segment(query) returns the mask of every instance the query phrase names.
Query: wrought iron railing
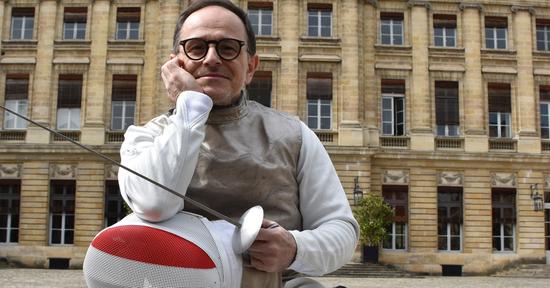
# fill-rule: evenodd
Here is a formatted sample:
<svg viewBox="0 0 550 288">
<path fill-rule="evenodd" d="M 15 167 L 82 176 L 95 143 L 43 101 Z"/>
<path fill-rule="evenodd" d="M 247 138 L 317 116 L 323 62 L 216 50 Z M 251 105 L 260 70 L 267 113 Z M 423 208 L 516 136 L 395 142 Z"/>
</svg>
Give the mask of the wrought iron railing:
<svg viewBox="0 0 550 288">
<path fill-rule="evenodd" d="M 489 150 L 498 151 L 516 151 L 517 147 L 517 142 L 515 139 L 507 138 L 489 138 Z"/>
<path fill-rule="evenodd" d="M 410 138 L 407 136 L 382 136 L 378 139 L 380 139 L 380 145 L 381 147 L 394 148 L 401 148 L 408 149 L 410 146 Z"/>
<path fill-rule="evenodd" d="M 541 150 L 544 152 L 550 152 L 550 140 L 542 140 L 541 143 Z"/>
<path fill-rule="evenodd" d="M 317 130 L 319 131 L 315 131 L 315 133 L 321 142 L 326 143 L 337 143 L 337 134 L 336 132 L 328 131 L 321 131 Z"/>
<path fill-rule="evenodd" d="M 80 141 L 80 136 L 81 132 L 79 131 L 56 131 L 63 135 L 73 140 L 74 141 Z M 64 138 L 58 135 L 54 134 L 52 134 L 52 141 L 55 142 L 69 142 Z"/>
<path fill-rule="evenodd" d="M 124 141 L 124 131 L 106 131 L 105 140 L 106 143 L 120 143 Z"/>
<path fill-rule="evenodd" d="M 4 131 L 0 131 L 0 141 L 19 142 L 24 142 L 25 140 L 26 134 L 26 130 L 2 130 Z"/>
<path fill-rule="evenodd" d="M 459 150 L 464 149 L 464 140 L 463 138 L 455 137 L 436 137 L 435 140 L 435 145 L 436 149 L 448 149 Z"/>
</svg>

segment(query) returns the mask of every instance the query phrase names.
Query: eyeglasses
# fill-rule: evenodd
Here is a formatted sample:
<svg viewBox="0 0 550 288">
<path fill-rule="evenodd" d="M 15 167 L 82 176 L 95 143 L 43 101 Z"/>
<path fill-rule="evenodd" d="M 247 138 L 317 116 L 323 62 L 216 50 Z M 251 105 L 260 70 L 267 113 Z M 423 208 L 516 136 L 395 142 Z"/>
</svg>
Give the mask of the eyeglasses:
<svg viewBox="0 0 550 288">
<path fill-rule="evenodd" d="M 199 38 L 192 38 L 180 41 L 179 44 L 182 45 L 184 52 L 189 59 L 196 60 L 200 60 L 204 58 L 207 54 L 209 49 L 210 44 L 215 44 L 215 49 L 219 57 L 224 60 L 230 61 L 238 57 L 240 53 L 241 49 L 245 44 L 245 42 L 240 40 L 229 38 L 225 38 L 218 40 L 213 40 L 207 41 L 203 39 Z"/>
</svg>

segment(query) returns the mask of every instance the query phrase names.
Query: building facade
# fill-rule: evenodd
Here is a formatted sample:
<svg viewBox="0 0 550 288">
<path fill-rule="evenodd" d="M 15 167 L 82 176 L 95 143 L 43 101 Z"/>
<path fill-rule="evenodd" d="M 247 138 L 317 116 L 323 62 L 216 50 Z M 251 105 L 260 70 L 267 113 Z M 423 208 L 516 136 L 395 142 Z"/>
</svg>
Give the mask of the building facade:
<svg viewBox="0 0 550 288">
<path fill-rule="evenodd" d="M 464 273 L 483 275 L 517 261 L 543 261 L 550 256 L 550 2 L 544 0 L 479 0 L 475 1 L 371 0 L 234 0 L 248 12 L 256 33 L 260 68 L 248 89 L 253 100 L 297 116 L 315 131 L 329 152 L 352 205 L 355 178 L 364 192 L 382 195 L 395 209 L 395 218 L 381 251 L 381 261 L 415 272 L 440 273 L 445 265 L 461 265 Z M 1 0 L 0 5 L 0 103 L 116 159 L 125 128 L 132 124 L 143 124 L 170 108 L 159 70 L 171 51 L 173 30 L 180 12 L 189 5 L 190 0 L 72 0 Z M 123 210 L 116 180 L 117 168 L 64 140 L 7 113 L 0 113 L 0 256 L 20 265 L 36 267 L 80 267 L 88 245 L 98 231 L 121 218 Z M 533 191 L 544 196 L 543 211 L 534 210 Z"/>
</svg>

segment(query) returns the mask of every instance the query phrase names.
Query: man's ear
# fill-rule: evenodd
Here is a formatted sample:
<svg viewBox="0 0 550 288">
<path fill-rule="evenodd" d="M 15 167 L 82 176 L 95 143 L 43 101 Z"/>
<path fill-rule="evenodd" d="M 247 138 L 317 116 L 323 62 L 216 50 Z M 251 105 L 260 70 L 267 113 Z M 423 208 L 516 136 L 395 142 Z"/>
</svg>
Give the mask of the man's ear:
<svg viewBox="0 0 550 288">
<path fill-rule="evenodd" d="M 254 74 L 257 69 L 258 69 L 259 65 L 259 57 L 257 54 L 253 54 L 255 55 L 249 57 L 248 62 L 248 67 L 247 71 L 245 84 L 248 85 L 252 80 Z"/>
</svg>

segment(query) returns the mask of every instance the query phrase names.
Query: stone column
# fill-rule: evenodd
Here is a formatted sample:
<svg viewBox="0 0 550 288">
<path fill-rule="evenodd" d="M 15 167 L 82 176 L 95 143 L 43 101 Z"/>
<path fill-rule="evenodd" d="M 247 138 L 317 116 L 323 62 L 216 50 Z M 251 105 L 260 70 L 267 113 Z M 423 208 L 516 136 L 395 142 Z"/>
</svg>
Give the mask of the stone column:
<svg viewBox="0 0 550 288">
<path fill-rule="evenodd" d="M 277 90 L 282 92 L 281 95 L 277 95 L 278 102 L 277 107 L 281 110 L 294 115 L 298 115 L 298 101 L 303 98 L 298 95 L 298 70 L 299 66 L 298 59 L 298 47 L 300 35 L 299 32 L 299 19 L 303 16 L 299 14 L 300 8 L 300 1 L 288 0 L 281 0 L 279 6 L 280 8 L 279 15 L 285 15 L 279 18 L 279 34 L 281 39 L 280 43 L 281 47 L 281 60 L 280 79 L 279 83 L 285 87 Z"/>
<path fill-rule="evenodd" d="M 98 0 L 93 2 L 92 15 L 92 22 L 90 26 L 91 44 L 90 63 L 87 80 L 86 102 L 84 125 L 82 129 L 82 142 L 87 144 L 98 145 L 104 144 L 105 132 L 104 110 L 106 94 L 105 93 L 107 87 L 105 87 L 107 48 L 109 28 L 109 19 L 110 1 L 106 0 Z"/>
<path fill-rule="evenodd" d="M 359 38 L 363 35 L 359 19 L 358 1 L 354 0 L 342 1 L 340 21 L 341 32 L 342 62 L 341 66 L 342 72 L 340 79 L 339 87 L 341 87 L 338 102 L 342 104 L 340 109 L 341 117 L 339 128 L 338 144 L 346 146 L 363 146 L 363 130 L 360 124 L 360 111 L 362 111 L 360 103 L 359 78 Z"/>
<path fill-rule="evenodd" d="M 378 82 L 375 71 L 375 56 L 376 54 L 375 45 L 377 41 L 377 1 L 366 1 L 364 9 L 364 34 L 363 38 L 364 52 L 363 58 L 364 72 L 364 91 L 362 92 L 365 98 L 364 108 L 365 110 L 365 124 L 368 130 L 365 141 L 370 146 L 379 146 L 379 128 L 378 124 L 379 114 L 377 82 Z"/>
<path fill-rule="evenodd" d="M 412 53 L 412 75 L 410 83 L 410 92 L 407 98 L 410 104 L 410 119 L 411 150 L 434 150 L 434 138 L 431 126 L 431 112 L 429 68 L 429 53 L 428 49 L 429 41 L 429 26 L 428 11 L 431 7 L 428 1 L 410 0 L 407 5 L 411 8 L 411 31 Z"/>
<path fill-rule="evenodd" d="M 143 97 L 153 97 L 152 102 L 155 108 L 154 113 L 155 116 L 167 112 L 170 107 L 174 107 L 176 105 L 170 102 L 167 96 L 167 93 L 161 78 L 160 77 L 160 68 L 165 62 L 169 60 L 169 56 L 172 51 L 173 45 L 173 37 L 174 31 L 180 12 L 180 1 L 176 0 L 160 0 L 159 15 L 163 15 L 159 19 L 159 25 L 156 32 L 161 34 L 157 43 L 157 60 L 159 72 L 158 83 L 154 89 L 158 92 L 151 95 L 143 95 Z M 145 119 L 140 119 L 140 121 L 145 121 Z"/>
<path fill-rule="evenodd" d="M 518 115 L 518 129 L 513 129 L 519 132 L 518 152 L 523 153 L 540 153 L 541 143 L 537 133 L 536 105 L 533 66 L 533 57 L 532 52 L 533 50 L 531 17 L 530 13 L 534 13 L 534 8 L 526 6 L 512 6 L 511 9 L 514 14 L 513 20 L 514 22 L 515 43 L 517 52 L 517 69 L 518 71 L 516 95 L 516 108 L 515 115 Z"/>
<path fill-rule="evenodd" d="M 32 119 L 43 125 L 50 126 L 51 116 L 50 109 L 52 85 L 53 73 L 52 65 L 53 61 L 53 46 L 55 31 L 57 1 L 48 0 L 46 1 L 41 1 L 38 8 L 39 14 L 35 12 L 35 23 L 38 29 L 35 29 L 36 37 L 38 41 L 36 51 L 36 64 L 33 82 L 34 84 L 31 100 L 30 114 Z M 26 143 L 49 143 L 50 137 L 49 132 L 39 127 L 30 124 L 27 130 Z"/>
<path fill-rule="evenodd" d="M 0 31 L 4 31 L 3 30 L 3 25 L 4 21 L 5 9 L 4 0 L 0 0 Z M 2 45 L 1 40 L 0 42 L 0 51 L 2 47 Z M 1 36 L 1 32 L 0 33 Z"/>
<path fill-rule="evenodd" d="M 488 152 L 488 137 L 485 127 L 488 125 L 484 119 L 485 111 L 483 85 L 481 70 L 481 37 L 480 12 L 483 8 L 481 4 L 477 4 L 461 3 L 459 8 L 463 10 L 463 40 L 465 51 L 465 61 L 464 90 L 460 93 L 464 100 L 464 114 L 465 124 L 463 122 L 465 134 L 465 151 L 470 152 Z"/>
<path fill-rule="evenodd" d="M 144 123 L 155 117 L 154 104 L 155 97 L 162 97 L 167 94 L 157 94 L 157 87 L 159 86 L 164 88 L 160 74 L 160 66 L 158 62 L 158 54 L 159 56 L 158 45 L 160 36 L 158 32 L 159 22 L 159 0 L 148 0 L 146 3 L 145 14 L 144 36 L 145 40 L 145 58 L 142 77 L 141 80 L 141 89 L 139 103 L 140 106 L 138 119 L 136 119 L 136 123 Z"/>
</svg>

